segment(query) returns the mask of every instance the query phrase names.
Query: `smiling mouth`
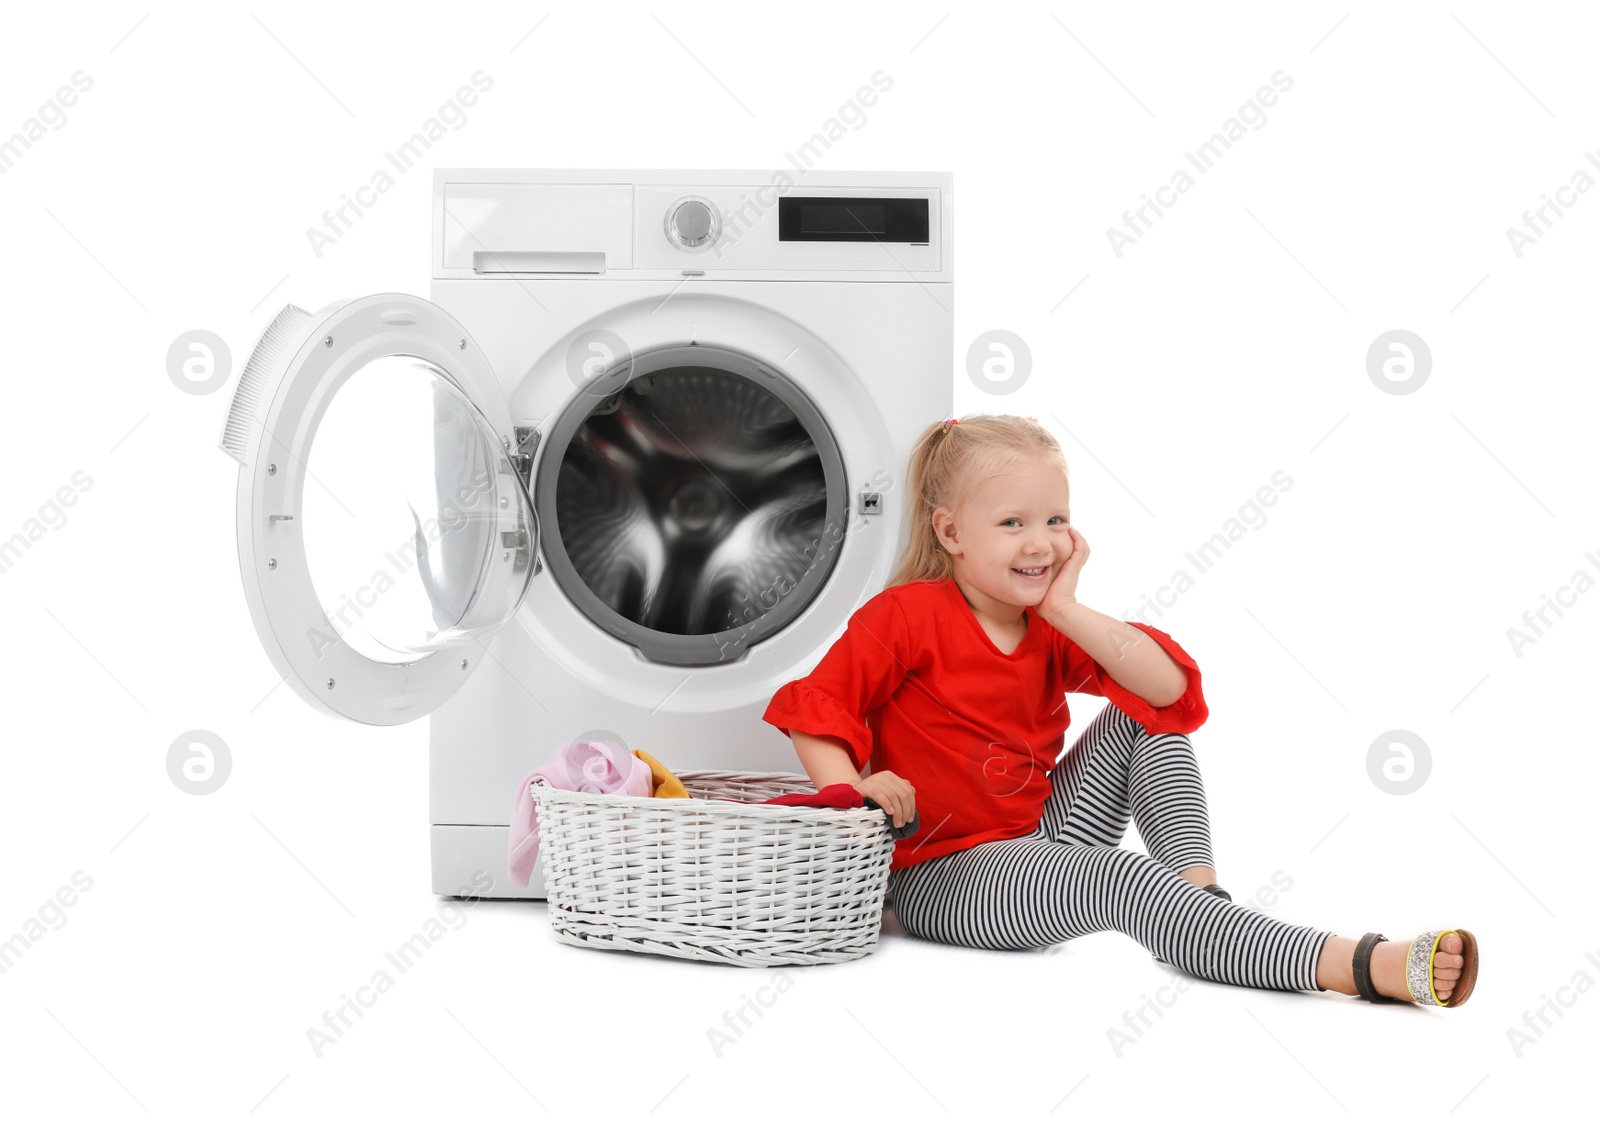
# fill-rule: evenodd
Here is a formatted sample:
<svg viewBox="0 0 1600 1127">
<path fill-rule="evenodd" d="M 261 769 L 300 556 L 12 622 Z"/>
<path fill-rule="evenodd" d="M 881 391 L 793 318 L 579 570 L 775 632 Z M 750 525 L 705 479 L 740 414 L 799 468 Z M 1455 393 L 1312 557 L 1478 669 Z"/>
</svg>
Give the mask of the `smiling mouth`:
<svg viewBox="0 0 1600 1127">
<path fill-rule="evenodd" d="M 1011 568 L 1013 572 L 1028 578 L 1036 578 L 1041 577 L 1049 571 L 1047 567 L 1041 566 L 1041 567 L 1030 569 L 1025 569 Z"/>
</svg>

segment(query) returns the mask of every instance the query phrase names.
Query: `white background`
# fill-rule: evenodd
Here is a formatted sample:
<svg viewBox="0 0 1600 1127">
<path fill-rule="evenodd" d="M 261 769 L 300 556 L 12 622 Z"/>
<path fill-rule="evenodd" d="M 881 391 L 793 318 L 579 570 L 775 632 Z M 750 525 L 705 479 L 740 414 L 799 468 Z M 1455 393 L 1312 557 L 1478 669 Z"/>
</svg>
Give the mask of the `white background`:
<svg viewBox="0 0 1600 1127">
<path fill-rule="evenodd" d="M 506 5 L 32 6 L 7 14 L 0 70 L 0 137 L 18 129 L 80 69 L 94 84 L 1 178 L 7 366 L 0 538 L 18 534 L 80 469 L 93 483 L 0 577 L 9 638 L 0 938 L 22 930 L 80 869 L 92 883 L 1 976 L 3 1097 L 10 1120 L 261 1122 L 625 1117 L 827 1119 L 1185 1117 L 1199 1104 L 1295 1122 L 1375 1116 L 1502 1122 L 1587 1094 L 1600 997 L 1600 918 L 1592 893 L 1597 592 L 1589 590 L 1519 655 L 1506 632 L 1581 572 L 1600 579 L 1593 467 L 1595 254 L 1600 192 L 1589 191 L 1518 258 L 1505 234 L 1600 153 L 1595 20 L 1582 7 L 1468 3 L 1446 6 L 779 5 Z M 1280 873 L 1275 915 L 1351 935 L 1469 926 L 1484 948 L 1478 993 L 1460 1013 L 1185 981 L 1138 1043 L 1116 1052 L 1106 1032 L 1176 976 L 1116 931 L 1038 952 L 992 953 L 917 942 L 887 916 L 878 952 L 840 967 L 770 972 L 587 951 L 555 944 L 539 904 L 481 903 L 320 1058 L 305 1035 L 447 903 L 429 893 L 425 725 L 386 731 L 325 719 L 281 686 L 255 639 L 239 584 L 233 529 L 235 466 L 215 446 L 232 387 L 195 397 L 167 377 L 167 346 L 195 327 L 221 334 L 239 366 L 275 309 L 388 290 L 427 293 L 431 167 L 776 168 L 881 69 L 894 83 L 816 167 L 955 173 L 957 351 L 997 327 L 1029 342 L 1034 374 L 1011 396 L 984 394 L 955 363 L 956 409 L 1038 415 L 1068 452 L 1076 522 L 1094 551 L 1078 593 L 1092 607 L 1166 628 L 1201 662 L 1212 718 L 1194 737 L 1207 781 L 1220 881 L 1244 901 Z M 305 235 L 480 68 L 494 85 L 415 169 L 319 258 Z M 1280 69 L 1293 88 L 1120 259 L 1106 235 Z M 219 734 L 234 755 L 228 784 L 200 799 L 168 781 L 168 744 L 197 727 Z M 1420 390 L 1394 396 L 1368 378 L 1368 346 L 1397 327 L 1427 340 L 1433 369 Z M 1369 746 L 1394 728 L 1420 736 L 1433 756 L 1425 785 L 1395 797 L 1368 777 Z M 1281 469 L 1294 483 L 1205 575 L 1185 560 Z M 766 999 L 747 1032 L 719 1053 L 706 1032 L 749 999 Z M 1196 582 L 1157 618 L 1135 609 L 1181 568 Z M 1507 1032 L 1550 999 L 1551 1029 L 1517 1049 Z M 1078 697 L 1071 741 L 1100 705 Z"/>
</svg>

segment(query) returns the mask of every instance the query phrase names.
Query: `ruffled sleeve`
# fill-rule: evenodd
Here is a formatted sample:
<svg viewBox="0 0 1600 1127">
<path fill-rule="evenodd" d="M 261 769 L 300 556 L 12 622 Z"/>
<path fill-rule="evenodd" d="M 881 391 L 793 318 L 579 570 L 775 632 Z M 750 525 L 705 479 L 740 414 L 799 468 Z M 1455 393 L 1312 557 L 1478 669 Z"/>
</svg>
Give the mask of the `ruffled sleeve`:
<svg viewBox="0 0 1600 1127">
<path fill-rule="evenodd" d="M 1189 733 L 1199 729 L 1210 713 L 1202 693 L 1200 669 L 1194 659 L 1166 633 L 1157 628 L 1141 622 L 1129 622 L 1157 642 L 1184 670 L 1187 676 L 1187 688 L 1177 700 L 1160 708 L 1154 707 L 1115 681 L 1097 661 L 1063 634 L 1057 633 L 1057 653 L 1065 666 L 1067 691 L 1103 696 L 1139 723 L 1149 733 Z"/>
<path fill-rule="evenodd" d="M 788 735 L 792 731 L 840 738 L 848 745 L 851 758 L 858 772 L 866 768 L 873 750 L 873 736 L 866 723 L 867 714 L 888 701 L 910 672 L 906 662 L 911 650 L 907 621 L 897 599 L 884 591 L 863 605 L 850 617 L 846 629 L 808 676 L 785 684 L 775 693 L 762 717 Z"/>
</svg>

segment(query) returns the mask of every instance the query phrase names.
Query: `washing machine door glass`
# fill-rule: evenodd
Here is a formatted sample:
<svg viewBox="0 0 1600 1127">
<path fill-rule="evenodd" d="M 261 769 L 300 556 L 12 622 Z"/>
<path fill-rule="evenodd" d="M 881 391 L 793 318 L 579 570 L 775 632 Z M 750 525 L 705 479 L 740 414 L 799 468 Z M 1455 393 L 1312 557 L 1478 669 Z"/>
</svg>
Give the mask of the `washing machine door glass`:
<svg viewBox="0 0 1600 1127">
<path fill-rule="evenodd" d="M 630 354 L 586 387 L 559 416 L 545 440 L 533 495 L 544 523 L 544 558 L 569 599 L 598 624 L 657 662 L 687 666 L 731 662 L 797 617 L 820 591 L 838 559 L 848 526 L 847 484 L 842 454 L 823 413 L 776 365 L 732 349 L 691 343 Z"/>
<path fill-rule="evenodd" d="M 493 430 L 452 378 L 429 362 L 413 356 L 380 356 L 353 372 L 329 404 L 313 436 L 306 462 L 307 484 L 302 501 L 306 558 L 319 601 L 340 638 L 370 660 L 400 665 L 445 648 L 457 648 L 474 629 L 495 630 L 510 616 L 528 580 L 529 507 Z"/>
<path fill-rule="evenodd" d="M 301 694 L 325 710 L 370 723 L 398 723 L 426 713 L 453 693 L 476 666 L 485 640 L 515 615 L 533 575 L 538 530 L 525 482 L 507 454 L 505 404 L 486 360 L 456 320 L 433 304 L 403 295 L 380 295 L 310 313 L 290 306 L 279 315 L 246 365 L 222 445 L 241 462 L 239 529 L 241 566 L 256 625 L 270 657 Z"/>
</svg>

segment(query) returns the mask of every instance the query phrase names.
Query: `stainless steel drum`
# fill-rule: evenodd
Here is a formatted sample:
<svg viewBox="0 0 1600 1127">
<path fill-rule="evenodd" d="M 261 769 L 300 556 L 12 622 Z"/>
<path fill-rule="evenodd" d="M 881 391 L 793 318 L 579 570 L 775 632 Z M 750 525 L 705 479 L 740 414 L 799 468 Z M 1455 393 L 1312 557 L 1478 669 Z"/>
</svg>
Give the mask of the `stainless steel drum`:
<svg viewBox="0 0 1600 1127">
<path fill-rule="evenodd" d="M 692 344 L 626 357 L 588 385 L 540 440 L 543 450 L 534 491 L 545 559 L 567 595 L 592 619 L 654 661 L 691 665 L 729 661 L 794 618 L 819 591 L 838 557 L 848 519 L 845 471 L 839 449 L 822 415 L 796 385 L 772 367 L 730 350 Z"/>
</svg>

